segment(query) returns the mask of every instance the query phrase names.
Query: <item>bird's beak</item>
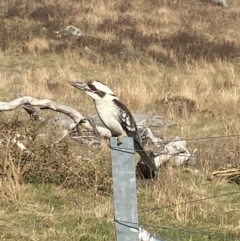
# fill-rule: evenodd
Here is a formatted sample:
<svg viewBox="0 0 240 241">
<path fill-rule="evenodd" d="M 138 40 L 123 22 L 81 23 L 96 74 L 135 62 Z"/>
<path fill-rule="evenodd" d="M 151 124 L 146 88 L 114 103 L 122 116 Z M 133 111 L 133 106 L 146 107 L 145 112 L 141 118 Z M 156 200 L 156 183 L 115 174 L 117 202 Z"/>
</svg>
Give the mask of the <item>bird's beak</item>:
<svg viewBox="0 0 240 241">
<path fill-rule="evenodd" d="M 82 83 L 77 81 L 69 81 L 70 84 L 76 88 L 82 90 L 89 90 L 89 88 L 87 84 L 86 83 Z"/>
</svg>

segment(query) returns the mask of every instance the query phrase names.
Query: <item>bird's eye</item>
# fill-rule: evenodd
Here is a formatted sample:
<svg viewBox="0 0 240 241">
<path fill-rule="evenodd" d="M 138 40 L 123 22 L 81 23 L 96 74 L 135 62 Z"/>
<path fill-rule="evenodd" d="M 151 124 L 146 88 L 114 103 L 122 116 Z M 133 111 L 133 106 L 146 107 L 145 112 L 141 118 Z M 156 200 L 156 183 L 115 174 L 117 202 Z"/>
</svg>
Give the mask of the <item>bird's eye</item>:
<svg viewBox="0 0 240 241">
<path fill-rule="evenodd" d="M 93 91 L 97 91 L 96 87 L 93 85 L 89 85 L 89 88 Z"/>
</svg>

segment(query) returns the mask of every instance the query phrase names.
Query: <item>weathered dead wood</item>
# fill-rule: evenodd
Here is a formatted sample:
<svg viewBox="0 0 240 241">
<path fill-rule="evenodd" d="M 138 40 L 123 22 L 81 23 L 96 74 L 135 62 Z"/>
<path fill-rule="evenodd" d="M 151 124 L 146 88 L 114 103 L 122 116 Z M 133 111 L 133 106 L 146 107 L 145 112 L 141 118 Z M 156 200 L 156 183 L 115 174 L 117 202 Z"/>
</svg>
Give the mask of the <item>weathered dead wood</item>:
<svg viewBox="0 0 240 241">
<path fill-rule="evenodd" d="M 72 129 L 75 127 L 79 124 L 80 124 L 86 129 L 89 131 L 93 131 L 93 133 L 96 128 L 100 136 L 108 137 L 112 136 L 109 130 L 100 126 L 95 126 L 93 127 L 91 122 L 84 117 L 77 111 L 74 109 L 70 107 L 65 105 L 59 104 L 51 100 L 45 99 L 37 99 L 30 96 L 22 96 L 10 102 L 0 102 L 0 112 L 3 111 L 10 111 L 15 109 L 23 105 L 29 104 L 33 106 L 40 106 L 42 110 L 43 109 L 50 109 L 54 111 L 62 113 L 68 116 L 73 120 L 74 124 L 69 127 Z"/>
<path fill-rule="evenodd" d="M 238 167 L 234 168 L 220 168 L 219 170 L 213 171 L 209 177 L 208 176 L 208 180 L 220 179 L 224 179 L 229 181 L 230 182 L 234 182 L 238 184 L 240 184 L 240 168 Z"/>
<path fill-rule="evenodd" d="M 166 144 L 163 143 L 163 140 L 158 138 L 154 136 L 149 128 L 145 128 L 145 135 L 151 140 L 154 145 L 154 146 L 151 151 L 154 156 L 154 161 L 157 168 L 160 169 L 162 165 L 170 164 L 172 166 L 187 166 L 189 161 L 193 157 L 188 150 L 186 146 L 186 141 L 177 136 L 171 140 L 171 141 Z M 137 167 L 139 171 L 141 176 L 145 178 L 150 179 L 154 177 L 155 173 L 150 170 L 140 159 L 137 164 Z"/>
<path fill-rule="evenodd" d="M 164 144 L 162 138 L 156 137 L 148 126 L 148 125 L 159 126 L 169 126 L 178 124 L 170 120 L 164 121 L 162 117 L 150 117 L 149 115 L 141 114 L 133 114 L 137 124 L 140 137 L 144 140 L 150 140 L 154 147 L 150 150 L 154 158 L 155 164 L 159 169 L 165 163 L 169 162 L 173 165 L 185 165 L 191 157 L 190 153 L 186 147 L 186 141 L 182 140 L 178 137 L 176 137 L 171 141 L 167 144 Z M 22 96 L 10 102 L 0 102 L 0 111 L 10 111 L 15 109 L 23 105 L 25 106 L 40 106 L 40 109 L 50 109 L 54 111 L 62 113 L 67 116 L 71 118 L 72 121 L 67 120 L 68 126 L 68 130 L 63 131 L 62 136 L 56 141 L 58 142 L 67 136 L 69 136 L 72 130 L 79 125 L 80 125 L 88 131 L 92 132 L 95 138 L 95 141 L 91 136 L 91 140 L 87 143 L 95 143 L 98 136 L 110 138 L 111 137 L 111 133 L 101 122 L 97 116 L 90 117 L 86 117 L 82 116 L 79 112 L 74 109 L 70 107 L 65 105 L 59 104 L 51 100 L 45 99 L 37 99 L 30 96 Z M 143 166 L 145 170 L 146 168 L 142 164 L 139 166 Z M 141 158 L 138 163 L 139 165 L 141 162 Z M 81 134 L 79 138 L 82 138 Z M 149 169 L 147 172 L 151 172 Z M 155 175 L 149 175 L 152 177 Z"/>
<path fill-rule="evenodd" d="M 177 136 L 176 137 L 172 139 L 169 143 L 164 146 L 164 151 L 160 151 L 158 156 L 155 159 L 156 166 L 159 167 L 163 164 L 167 162 L 169 162 L 174 166 L 179 166 L 186 165 L 189 160 L 191 156 L 191 155 L 187 148 L 186 149 L 186 144 L 187 144 L 185 140 L 181 140 L 181 138 Z M 156 149 L 155 152 L 157 152 Z"/>
<path fill-rule="evenodd" d="M 35 108 L 30 104 L 25 104 L 21 106 L 23 107 L 23 108 L 31 117 L 35 118 L 33 119 L 37 121 L 44 122 L 45 120 L 45 119 L 41 117 Z M 15 94 L 16 99 L 17 98 L 22 97 L 21 95 L 17 94 Z"/>
<path fill-rule="evenodd" d="M 144 137 L 150 139 L 154 146 L 152 149 L 154 156 L 155 165 L 159 168 L 162 165 L 168 162 L 172 165 L 175 166 L 187 165 L 187 163 L 192 156 L 188 150 L 186 146 L 187 144 L 185 140 L 181 140 L 181 138 L 177 136 L 171 140 L 166 144 L 164 144 L 164 140 L 161 138 L 156 137 L 152 132 L 150 128 L 145 128 L 142 134 L 146 136 Z"/>
</svg>

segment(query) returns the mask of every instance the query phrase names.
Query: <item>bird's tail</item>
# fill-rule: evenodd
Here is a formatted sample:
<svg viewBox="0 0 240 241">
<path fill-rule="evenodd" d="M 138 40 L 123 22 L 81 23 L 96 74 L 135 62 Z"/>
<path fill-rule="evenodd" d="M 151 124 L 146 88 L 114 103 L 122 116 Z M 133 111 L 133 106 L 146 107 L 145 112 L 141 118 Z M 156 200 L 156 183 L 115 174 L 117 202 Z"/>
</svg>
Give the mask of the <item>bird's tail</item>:
<svg viewBox="0 0 240 241">
<path fill-rule="evenodd" d="M 151 157 L 150 156 L 143 148 L 141 144 L 138 140 L 134 138 L 134 147 L 136 152 L 141 156 L 141 160 L 152 170 L 154 171 L 158 171 L 158 170 L 154 162 L 154 159 Z"/>
</svg>

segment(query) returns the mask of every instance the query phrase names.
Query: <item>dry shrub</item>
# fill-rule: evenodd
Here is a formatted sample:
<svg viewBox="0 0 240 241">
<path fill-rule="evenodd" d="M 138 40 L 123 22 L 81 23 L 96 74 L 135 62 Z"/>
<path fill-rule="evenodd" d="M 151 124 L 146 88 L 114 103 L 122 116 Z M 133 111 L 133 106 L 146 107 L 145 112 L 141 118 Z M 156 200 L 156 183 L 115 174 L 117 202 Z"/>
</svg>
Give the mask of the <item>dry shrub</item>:
<svg viewBox="0 0 240 241">
<path fill-rule="evenodd" d="M 58 185 L 68 188 L 77 188 L 83 190 L 94 188 L 96 192 L 103 193 L 109 193 L 111 188 L 111 173 L 106 166 L 110 167 L 109 163 L 109 159 L 100 159 L 91 160 L 88 158 L 77 158 L 72 152 L 73 145 L 66 141 L 54 144 L 54 138 L 46 139 L 38 138 L 39 131 L 44 131 L 40 128 L 37 130 L 34 122 L 24 121 L 17 121 L 17 120 L 10 122 L 1 122 L 2 133 L 6 136 L 13 136 L 14 132 L 26 136 L 23 140 L 20 139 L 24 144 L 28 151 L 23 151 L 12 142 L 4 140 L 0 149 L 1 156 L 5 156 L 0 165 L 0 176 L 1 182 L 10 182 L 9 187 L 14 181 L 16 188 L 23 182 L 28 183 L 50 183 Z M 81 156 L 85 156 L 86 148 L 82 147 L 78 147 L 78 151 Z"/>
<path fill-rule="evenodd" d="M 174 52 L 178 61 L 182 63 L 189 62 L 193 60 L 199 60 L 203 59 L 207 61 L 224 60 L 224 61 L 231 60 L 239 56 L 240 52 L 240 46 L 234 42 L 222 40 L 221 41 L 217 40 L 209 40 L 206 36 L 198 34 L 197 32 L 191 31 L 180 31 L 175 34 L 169 36 L 162 39 L 162 46 L 167 49 L 172 49 Z"/>
<path fill-rule="evenodd" d="M 49 42 L 45 39 L 39 38 L 35 38 L 33 39 L 29 42 L 27 46 L 28 46 L 28 51 L 29 51 L 36 54 L 43 52 L 45 52 L 50 49 Z"/>
<path fill-rule="evenodd" d="M 20 164 L 21 157 L 21 153 L 18 154 L 20 154 L 19 158 L 14 159 L 8 151 L 10 142 L 8 140 L 7 142 L 5 152 L 3 158 L 0 163 L 0 197 L 1 197 L 8 200 L 16 201 L 19 199 L 22 188 L 20 184 L 22 180 Z"/>
<path fill-rule="evenodd" d="M 34 144 L 35 145 L 28 149 L 33 152 L 34 156 L 26 154 L 23 160 L 24 169 L 23 174 L 23 180 L 27 182 L 48 183 L 53 183 L 64 187 L 73 188 L 78 188 L 82 190 L 90 189 L 96 187 L 97 191 L 104 192 L 109 192 L 110 185 L 109 183 L 110 177 L 110 173 L 106 171 L 103 167 L 105 163 L 98 165 L 97 161 L 93 160 L 85 159 L 79 159 L 75 156 L 71 154 L 69 147 L 69 143 L 65 141 L 61 143 L 54 145 L 48 141 L 43 141 L 45 142 L 38 145 Z M 80 154 L 84 155 L 84 149 Z"/>
<path fill-rule="evenodd" d="M 116 62 L 116 56 L 119 60 L 120 54 L 125 48 L 124 44 L 127 40 L 137 56 L 142 56 L 149 61 L 153 60 L 158 63 L 170 65 L 177 65 L 200 60 L 214 61 L 219 60 L 231 60 L 240 55 L 240 49 L 237 32 L 232 33 L 238 14 L 234 11 L 222 12 L 216 7 L 208 7 L 204 4 L 199 6 L 189 0 L 182 3 L 152 1 L 142 2 L 142 7 L 152 13 L 145 16 L 145 12 L 140 10 L 138 4 L 125 0 L 113 2 L 111 6 L 108 2 L 96 2 L 74 1 L 70 3 L 66 1 L 48 1 L 44 0 L 37 2 L 20 0 L 22 1 L 5 1 L 2 7 L 3 20 L 0 25 L 0 46 L 3 51 L 15 47 L 18 51 L 40 53 L 55 53 L 59 54 L 69 50 L 77 50 L 85 59 L 90 57 L 83 52 L 85 45 L 96 54 L 90 58 L 91 63 L 99 63 Z M 62 30 L 68 25 L 73 25 L 87 32 L 87 37 L 79 38 L 61 35 L 57 35 L 56 31 Z M 150 49 L 151 45 L 160 46 L 160 49 Z M 132 62 L 132 53 L 130 58 Z M 122 63 L 126 62 L 125 58 Z"/>
<path fill-rule="evenodd" d="M 8 50 L 9 48 L 13 48 L 13 45 L 17 45 L 22 47 L 23 52 L 25 52 L 28 46 L 28 42 L 30 42 L 30 50 L 33 41 L 35 45 L 36 40 L 40 39 L 40 46 L 44 40 L 44 49 L 48 44 L 46 39 L 55 39 L 57 36 L 55 32 L 62 29 L 69 23 L 65 23 L 65 19 L 67 22 L 70 16 L 74 16 L 75 8 L 70 4 L 68 4 L 68 7 L 64 6 L 64 3 L 53 2 L 41 1 L 37 3 L 30 1 L 20 0 L 22 1 L 7 1 L 2 5 L 3 17 L 4 21 L 1 22 L 0 27 L 0 39 L 1 37 L 0 46 L 1 50 Z M 45 40 L 42 38 L 46 38 Z M 18 47 L 18 51 L 20 50 Z"/>
<path fill-rule="evenodd" d="M 187 98 L 183 96 L 169 96 L 157 101 L 156 100 L 156 105 L 162 106 L 161 107 L 161 113 L 167 114 L 172 113 L 173 113 L 178 116 L 180 116 L 189 117 L 191 114 L 196 113 L 197 110 L 196 103 L 195 101 L 189 98 Z"/>
<path fill-rule="evenodd" d="M 116 11 L 120 11 L 122 13 L 128 12 L 127 11 L 132 9 L 132 5 L 130 0 L 124 0 L 122 1 L 117 2 L 114 4 L 114 8 Z"/>
</svg>

